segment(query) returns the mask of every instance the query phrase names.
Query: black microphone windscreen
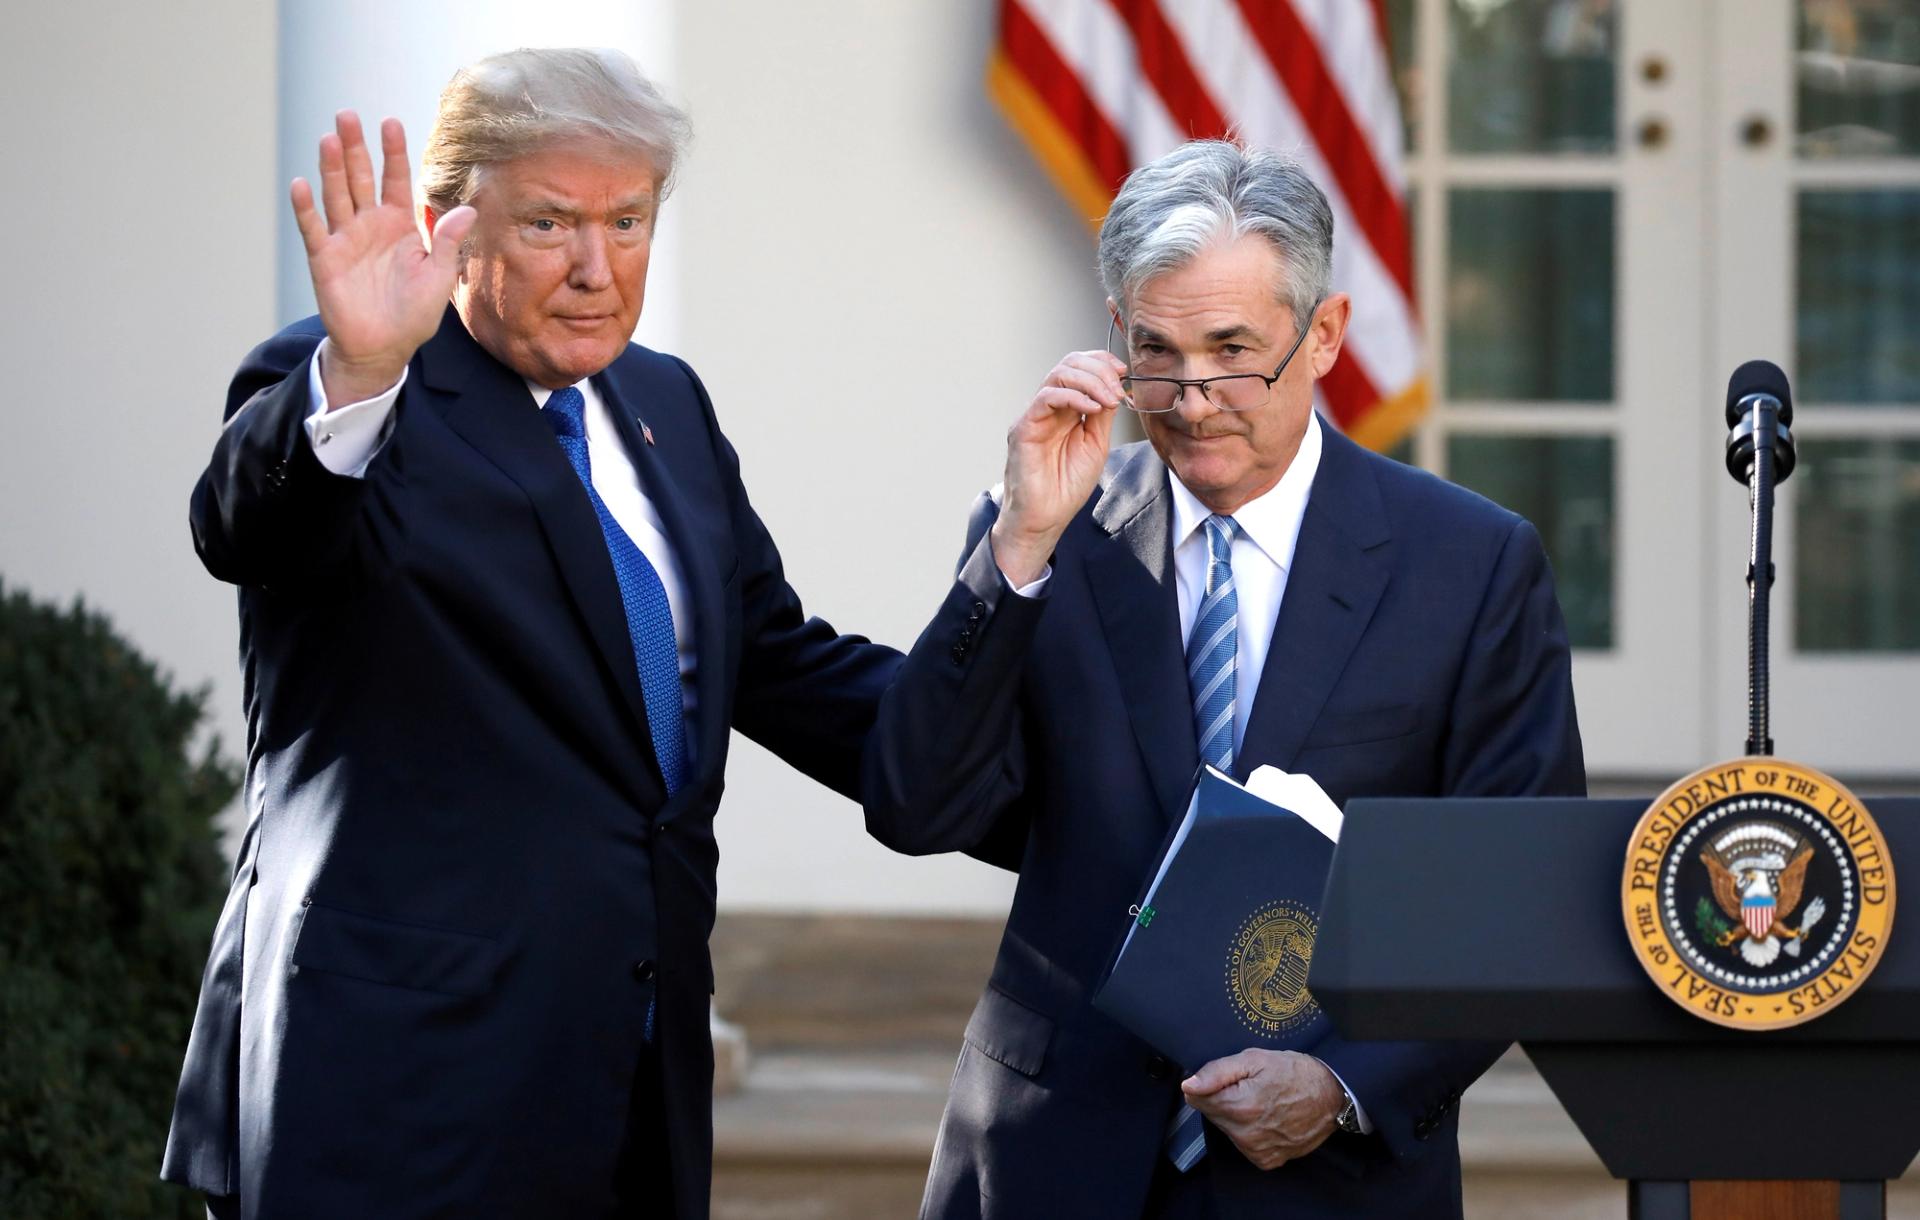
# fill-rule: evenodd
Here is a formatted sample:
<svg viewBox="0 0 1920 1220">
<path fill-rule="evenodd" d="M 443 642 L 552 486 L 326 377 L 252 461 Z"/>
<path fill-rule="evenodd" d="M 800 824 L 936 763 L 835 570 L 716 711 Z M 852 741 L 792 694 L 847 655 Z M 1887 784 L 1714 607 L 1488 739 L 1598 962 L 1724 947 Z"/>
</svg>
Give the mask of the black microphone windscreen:
<svg viewBox="0 0 1920 1220">
<path fill-rule="evenodd" d="M 1729 427 L 1736 426 L 1742 414 L 1738 405 L 1743 399 L 1756 394 L 1769 395 L 1780 402 L 1780 423 L 1790 424 L 1792 416 L 1791 390 L 1786 375 L 1776 364 L 1765 360 L 1750 360 L 1738 366 L 1729 379 L 1725 408 L 1726 422 Z"/>
</svg>

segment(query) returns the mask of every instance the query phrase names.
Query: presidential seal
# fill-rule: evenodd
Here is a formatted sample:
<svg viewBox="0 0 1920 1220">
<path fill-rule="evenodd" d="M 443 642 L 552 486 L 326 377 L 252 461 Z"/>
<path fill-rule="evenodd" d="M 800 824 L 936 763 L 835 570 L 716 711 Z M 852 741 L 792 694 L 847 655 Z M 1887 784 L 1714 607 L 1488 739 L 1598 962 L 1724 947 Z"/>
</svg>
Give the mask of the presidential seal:
<svg viewBox="0 0 1920 1220">
<path fill-rule="evenodd" d="M 1819 771 L 1769 757 L 1749 757 L 1706 768 L 1674 784 L 1653 803 L 1634 828 L 1622 883 L 1622 907 L 1629 938 L 1638 960 L 1668 997 L 1703 1019 L 1741 1029 L 1772 1029 L 1796 1025 L 1821 1015 L 1854 993 L 1882 956 L 1894 914 L 1895 880 L 1880 829 L 1851 791 Z"/>
<path fill-rule="evenodd" d="M 1243 1024 L 1258 1035 L 1277 1036 L 1291 1032 L 1312 1020 L 1321 1010 L 1305 987 L 1318 925 L 1310 909 L 1282 901 L 1258 910 L 1242 923 L 1229 953 L 1225 972 L 1228 994 Z"/>
</svg>

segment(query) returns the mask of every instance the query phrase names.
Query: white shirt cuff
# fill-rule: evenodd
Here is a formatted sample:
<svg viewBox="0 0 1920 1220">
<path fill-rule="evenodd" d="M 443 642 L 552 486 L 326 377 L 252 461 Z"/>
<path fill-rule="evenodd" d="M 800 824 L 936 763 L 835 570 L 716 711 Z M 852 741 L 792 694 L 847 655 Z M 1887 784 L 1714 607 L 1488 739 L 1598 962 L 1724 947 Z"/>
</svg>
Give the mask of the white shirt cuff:
<svg viewBox="0 0 1920 1220">
<path fill-rule="evenodd" d="M 1041 595 L 1044 591 L 1051 578 L 1051 565 L 1049 564 L 1043 568 L 1043 572 L 1032 582 L 1014 589 L 1017 595 L 1027 598 L 1035 598 Z"/>
<path fill-rule="evenodd" d="M 309 366 L 309 395 L 312 406 L 304 424 L 311 448 L 321 465 L 336 475 L 361 479 L 390 434 L 394 407 L 407 375 L 405 369 L 397 383 L 378 396 L 330 410 L 321 375 L 321 362 L 329 349 L 330 340 L 324 338 Z"/>
<path fill-rule="evenodd" d="M 1343 1091 L 1354 1102 L 1355 1114 L 1361 1134 L 1373 1134 L 1373 1126 L 1358 1098 L 1346 1084 L 1337 1071 L 1324 1061 L 1320 1060 L 1340 1085 Z"/>
</svg>

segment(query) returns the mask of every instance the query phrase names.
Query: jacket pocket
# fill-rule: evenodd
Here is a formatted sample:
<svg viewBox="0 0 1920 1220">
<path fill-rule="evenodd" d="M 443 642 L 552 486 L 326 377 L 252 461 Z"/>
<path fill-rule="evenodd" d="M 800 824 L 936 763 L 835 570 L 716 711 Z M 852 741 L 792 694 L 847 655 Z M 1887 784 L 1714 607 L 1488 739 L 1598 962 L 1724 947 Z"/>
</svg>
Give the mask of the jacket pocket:
<svg viewBox="0 0 1920 1220">
<path fill-rule="evenodd" d="M 989 984 L 983 993 L 966 1027 L 965 1040 L 986 1056 L 1027 1077 L 1036 1077 L 1041 1070 L 1054 1029 L 1054 1021 Z"/>
<path fill-rule="evenodd" d="M 1369 710 L 1324 712 L 1315 722 L 1302 746 L 1306 750 L 1345 746 L 1392 739 L 1412 734 L 1422 727 L 1421 707 L 1414 705 L 1398 705 Z"/>
<path fill-rule="evenodd" d="M 482 995 L 492 989 L 502 958 L 499 942 L 470 934 L 362 915 L 317 903 L 305 906 L 292 956 L 294 966 L 385 985 L 466 997 Z"/>
</svg>

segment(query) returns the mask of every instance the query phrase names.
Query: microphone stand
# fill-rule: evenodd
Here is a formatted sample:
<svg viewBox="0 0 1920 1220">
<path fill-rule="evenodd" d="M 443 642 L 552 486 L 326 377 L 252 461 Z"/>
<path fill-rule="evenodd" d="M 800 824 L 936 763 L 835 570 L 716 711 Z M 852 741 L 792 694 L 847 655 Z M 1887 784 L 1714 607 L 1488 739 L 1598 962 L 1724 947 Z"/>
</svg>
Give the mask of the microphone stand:
<svg viewBox="0 0 1920 1220">
<path fill-rule="evenodd" d="M 1770 595 L 1776 572 L 1771 558 L 1775 491 L 1775 446 L 1778 434 L 1778 409 L 1770 399 L 1761 399 L 1752 405 L 1752 461 L 1748 474 L 1751 519 L 1750 560 L 1746 578 L 1749 589 L 1748 707 L 1747 754 L 1755 756 L 1771 756 L 1775 747 L 1770 734 L 1770 664 L 1769 655 Z"/>
</svg>

